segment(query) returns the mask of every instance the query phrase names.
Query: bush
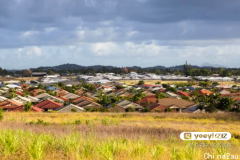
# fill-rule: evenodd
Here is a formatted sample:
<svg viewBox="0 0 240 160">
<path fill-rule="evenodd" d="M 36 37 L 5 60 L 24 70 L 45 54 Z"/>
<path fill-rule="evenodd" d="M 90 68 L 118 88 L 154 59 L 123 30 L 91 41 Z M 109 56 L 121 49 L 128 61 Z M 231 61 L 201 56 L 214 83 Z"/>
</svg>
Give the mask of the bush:
<svg viewBox="0 0 240 160">
<path fill-rule="evenodd" d="M 4 120 L 3 119 L 3 111 L 1 107 L 0 109 L 0 121 Z"/>
<path fill-rule="evenodd" d="M 82 123 L 82 121 L 80 120 L 75 120 L 74 124 L 77 125 L 83 124 Z"/>
<path fill-rule="evenodd" d="M 77 112 L 77 109 L 76 108 L 72 108 L 71 111 L 72 112 Z"/>
<path fill-rule="evenodd" d="M 167 108 L 163 111 L 166 112 L 172 112 L 174 111 L 170 108 Z"/>
<path fill-rule="evenodd" d="M 141 79 L 138 83 L 138 85 L 143 85 L 145 82 L 142 80 Z"/>
<path fill-rule="evenodd" d="M 133 107 L 129 107 L 124 110 L 127 112 L 135 112 L 135 109 Z"/>
<path fill-rule="evenodd" d="M 147 107 L 146 107 L 142 110 L 140 111 L 142 112 L 150 112 L 150 109 Z"/>
</svg>

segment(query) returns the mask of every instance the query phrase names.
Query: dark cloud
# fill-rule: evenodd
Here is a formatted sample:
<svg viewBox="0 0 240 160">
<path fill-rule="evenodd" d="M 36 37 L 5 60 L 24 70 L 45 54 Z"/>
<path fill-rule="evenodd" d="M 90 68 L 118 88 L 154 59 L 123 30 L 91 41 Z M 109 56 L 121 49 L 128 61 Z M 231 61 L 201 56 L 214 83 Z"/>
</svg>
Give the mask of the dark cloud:
<svg viewBox="0 0 240 160">
<path fill-rule="evenodd" d="M 34 52 L 38 51 L 35 47 L 43 48 L 54 47 L 62 48 L 62 52 L 50 52 L 50 50 L 44 50 L 43 57 L 51 58 L 58 54 L 62 56 L 57 59 L 59 63 L 71 58 L 67 57 L 60 59 L 67 55 L 64 51 L 71 52 L 65 49 L 70 46 L 75 46 L 85 48 L 83 53 L 79 51 L 74 51 L 74 56 L 79 56 L 86 59 L 99 59 L 98 54 L 105 56 L 106 61 L 117 56 L 116 60 L 120 60 L 119 64 L 123 62 L 124 56 L 135 55 L 141 56 L 145 54 L 163 56 L 156 47 L 160 47 L 161 52 L 170 54 L 168 50 L 174 51 L 177 53 L 171 53 L 179 58 L 186 59 L 190 54 L 189 48 L 183 47 L 193 46 L 192 50 L 200 56 L 202 55 L 207 56 L 210 54 L 206 48 L 211 46 L 211 51 L 215 52 L 223 64 L 221 57 L 226 56 L 219 53 L 226 52 L 226 48 L 221 48 L 222 45 L 230 46 L 232 54 L 236 54 L 231 47 L 238 45 L 240 37 L 239 26 L 240 28 L 240 0 L 234 0 L 229 1 L 223 0 L 125 0 L 25 0 L 0 0 L 0 54 L 5 56 L 11 52 L 6 50 L 15 50 L 19 48 L 34 47 L 25 49 L 21 53 L 22 57 L 24 51 L 28 52 L 27 57 L 31 57 L 34 61 L 38 56 L 30 55 L 30 51 Z M 183 48 L 187 53 L 181 52 L 172 48 Z M 151 64 L 150 60 L 147 61 L 139 60 L 139 63 Z M 115 52 L 114 49 L 121 50 L 121 46 L 126 53 Z M 92 47 L 99 48 L 99 50 L 92 49 Z M 14 53 L 11 61 L 15 61 L 14 58 Z M 194 58 L 190 57 L 189 58 L 197 62 Z M 134 45 L 124 45 L 125 43 Z M 215 45 L 218 49 L 213 49 Z M 4 62 L 1 58 L 0 62 Z M 173 60 L 172 64 L 176 63 Z M 149 53 L 145 52 L 151 50 Z M 163 46 L 163 52 L 161 46 Z"/>
</svg>

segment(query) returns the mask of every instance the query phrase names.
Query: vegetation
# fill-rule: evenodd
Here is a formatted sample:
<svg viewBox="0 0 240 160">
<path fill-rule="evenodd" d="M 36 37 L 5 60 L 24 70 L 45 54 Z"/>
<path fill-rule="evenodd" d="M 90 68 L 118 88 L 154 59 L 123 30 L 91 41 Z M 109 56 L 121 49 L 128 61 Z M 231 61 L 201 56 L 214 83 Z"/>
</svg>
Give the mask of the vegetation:
<svg viewBox="0 0 240 160">
<path fill-rule="evenodd" d="M 23 105 L 23 109 L 25 112 L 29 112 L 32 108 L 32 103 L 31 102 L 27 102 Z"/>
<path fill-rule="evenodd" d="M 4 113 L 6 118 L 0 123 L 0 151 L 1 149 L 0 159 L 69 159 L 82 159 L 86 160 L 95 159 L 105 159 L 109 160 L 118 159 L 124 160 L 133 159 L 133 160 L 146 159 L 152 160 L 157 159 L 172 160 L 176 159 L 195 160 L 202 160 L 205 153 L 221 154 L 230 153 L 235 155 L 239 154 L 240 146 L 240 142 L 238 138 L 240 135 L 240 127 L 238 124 L 240 118 L 239 114 L 227 113 L 229 114 L 185 114 L 163 113 L 147 113 L 143 114 L 135 113 L 80 113 L 74 113 L 65 114 L 51 113 L 47 114 L 39 113 L 25 113 L 21 114 L 15 113 Z M 195 147 L 195 142 L 183 141 L 179 138 L 179 134 L 184 131 L 195 132 L 199 131 L 212 132 L 220 132 L 226 130 L 232 134 L 231 140 L 220 143 L 231 143 L 232 149 L 218 147 L 214 148 L 210 147 Z M 218 141 L 208 141 L 209 144 L 218 143 Z M 204 141 L 198 141 L 197 143 L 207 143 Z M 31 125 L 28 124 L 32 121 Z"/>
</svg>

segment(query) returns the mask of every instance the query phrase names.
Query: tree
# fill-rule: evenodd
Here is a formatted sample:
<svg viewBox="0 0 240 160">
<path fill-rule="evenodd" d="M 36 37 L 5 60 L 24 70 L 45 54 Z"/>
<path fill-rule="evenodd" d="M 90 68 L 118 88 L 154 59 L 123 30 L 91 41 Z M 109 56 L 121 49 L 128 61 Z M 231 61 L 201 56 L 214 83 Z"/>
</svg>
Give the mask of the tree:
<svg viewBox="0 0 240 160">
<path fill-rule="evenodd" d="M 49 75 L 54 75 L 55 74 L 54 71 L 50 70 L 48 70 L 47 73 Z"/>
<path fill-rule="evenodd" d="M 161 99 L 165 98 L 165 95 L 163 93 L 159 93 L 155 96 L 159 99 Z"/>
<path fill-rule="evenodd" d="M 206 106 L 206 112 L 212 113 L 217 111 L 217 110 L 214 104 L 210 104 L 207 108 Z"/>
<path fill-rule="evenodd" d="M 231 107 L 233 103 L 233 100 L 231 98 L 227 97 L 224 97 L 220 99 L 219 103 L 217 108 L 220 110 L 227 111 L 231 110 Z"/>
<path fill-rule="evenodd" d="M 23 76 L 24 76 L 28 77 L 32 75 L 32 71 L 29 69 L 25 69 L 21 72 L 23 72 Z"/>
<path fill-rule="evenodd" d="M 138 83 L 138 85 L 143 85 L 145 82 L 142 80 L 141 79 Z"/>
<path fill-rule="evenodd" d="M 125 67 L 123 67 L 122 70 L 124 73 L 128 73 L 128 69 Z"/>
<path fill-rule="evenodd" d="M 30 102 L 28 102 L 23 105 L 23 109 L 25 112 L 29 112 L 32 108 L 32 103 Z"/>
<path fill-rule="evenodd" d="M 182 99 L 189 101 L 190 101 L 190 98 L 187 96 L 182 96 Z"/>
</svg>

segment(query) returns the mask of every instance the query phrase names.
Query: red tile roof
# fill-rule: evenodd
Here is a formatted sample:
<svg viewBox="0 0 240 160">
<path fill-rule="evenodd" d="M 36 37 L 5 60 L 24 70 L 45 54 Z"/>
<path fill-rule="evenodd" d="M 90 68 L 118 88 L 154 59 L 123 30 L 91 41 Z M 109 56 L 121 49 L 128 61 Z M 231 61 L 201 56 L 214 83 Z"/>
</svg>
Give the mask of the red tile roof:
<svg viewBox="0 0 240 160">
<path fill-rule="evenodd" d="M 51 100 L 47 99 L 47 100 L 41 102 L 35 105 L 35 107 L 37 107 L 43 109 L 56 109 L 62 107 L 62 104 L 55 102 Z"/>
<path fill-rule="evenodd" d="M 147 84 L 143 84 L 139 86 L 148 87 L 149 87 L 149 88 L 154 86 L 155 85 Z"/>
<path fill-rule="evenodd" d="M 10 99 L 9 99 L 7 100 L 6 100 L 0 103 L 0 107 L 11 106 L 21 106 L 22 104 L 17 102 Z"/>
<path fill-rule="evenodd" d="M 197 92 L 199 93 L 197 94 L 202 95 L 209 95 L 214 93 L 210 91 L 205 89 L 203 89 Z"/>
<path fill-rule="evenodd" d="M 179 96 L 184 96 L 191 97 L 189 93 L 180 91 L 179 91 L 175 94 L 181 95 Z"/>
<path fill-rule="evenodd" d="M 165 108 L 167 108 L 167 107 L 158 103 L 153 104 L 148 106 L 151 112 L 152 111 L 157 110 L 163 112 L 164 112 Z"/>
<path fill-rule="evenodd" d="M 20 106 L 10 111 L 11 112 L 23 112 L 23 106 Z M 33 112 L 43 112 L 43 110 L 37 107 L 33 106 L 31 110 Z"/>
</svg>

